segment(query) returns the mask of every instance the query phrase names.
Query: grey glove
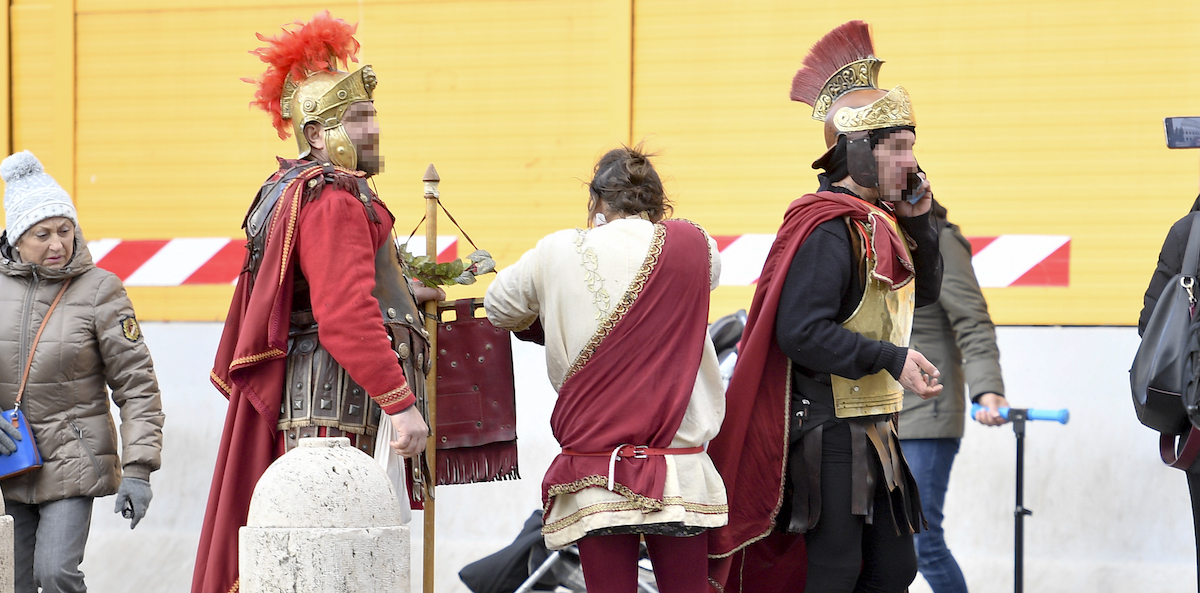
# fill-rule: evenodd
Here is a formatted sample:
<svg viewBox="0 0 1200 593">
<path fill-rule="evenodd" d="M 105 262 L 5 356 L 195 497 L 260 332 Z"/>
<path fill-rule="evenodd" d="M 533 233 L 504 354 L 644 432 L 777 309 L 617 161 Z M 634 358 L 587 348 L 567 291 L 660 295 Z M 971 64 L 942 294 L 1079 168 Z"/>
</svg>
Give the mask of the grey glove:
<svg viewBox="0 0 1200 593">
<path fill-rule="evenodd" d="M 0 455 L 10 455 L 18 450 L 15 442 L 23 439 L 18 429 L 12 425 L 9 421 L 4 420 L 0 420 Z"/>
<path fill-rule="evenodd" d="M 124 518 L 131 519 L 130 529 L 134 529 L 140 520 L 144 517 L 149 504 L 152 498 L 152 493 L 150 483 L 143 479 L 132 477 L 123 477 L 116 498 L 114 513 L 121 513 Z"/>
</svg>

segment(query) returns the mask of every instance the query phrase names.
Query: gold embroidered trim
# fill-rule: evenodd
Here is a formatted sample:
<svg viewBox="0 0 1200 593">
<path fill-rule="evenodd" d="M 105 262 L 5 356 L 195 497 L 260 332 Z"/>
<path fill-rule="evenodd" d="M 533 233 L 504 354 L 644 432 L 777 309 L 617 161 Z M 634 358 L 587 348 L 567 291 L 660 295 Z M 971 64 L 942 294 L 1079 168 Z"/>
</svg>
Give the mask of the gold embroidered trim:
<svg viewBox="0 0 1200 593">
<path fill-rule="evenodd" d="M 293 197 L 287 230 L 284 239 L 280 272 L 280 285 L 282 286 L 285 277 L 288 264 L 289 254 L 289 250 L 296 228 L 296 222 L 298 215 L 299 203 L 300 197 L 302 192 L 297 191 Z"/>
<path fill-rule="evenodd" d="M 784 393 L 785 411 L 783 418 L 784 425 L 782 449 L 783 453 L 780 474 L 780 485 L 778 491 L 778 496 L 774 510 L 770 514 L 767 530 L 758 535 L 752 537 L 738 545 L 728 552 L 719 554 L 709 554 L 709 558 L 722 558 L 730 556 L 747 547 L 767 537 L 774 529 L 775 522 L 783 505 L 783 497 L 786 486 L 789 448 L 789 442 L 792 362 L 787 358 L 785 370 L 785 389 Z"/>
<path fill-rule="evenodd" d="M 210 377 L 215 384 L 227 395 L 232 396 L 231 387 L 222 380 L 215 372 L 215 370 L 210 370 Z"/>
<path fill-rule="evenodd" d="M 234 583 L 227 593 L 237 593 L 240 588 L 240 576 Z"/>
<path fill-rule="evenodd" d="M 583 243 L 586 237 L 587 230 L 576 228 L 575 249 L 582 259 L 582 266 L 585 271 L 585 283 L 588 290 L 593 293 L 592 303 L 597 307 L 596 319 L 601 321 L 611 308 L 610 296 L 603 286 L 605 280 L 598 272 L 598 257 L 591 247 L 583 249 Z"/>
<path fill-rule="evenodd" d="M 391 390 L 373 398 L 381 407 L 385 407 L 390 406 L 404 400 L 413 393 L 407 384 L 401 387 Z"/>
<path fill-rule="evenodd" d="M 556 533 L 577 523 L 584 518 L 602 513 L 636 511 L 643 511 L 634 503 L 627 500 L 590 505 L 552 523 L 544 525 L 542 529 L 542 534 L 549 534 Z M 663 505 L 681 507 L 687 512 L 698 514 L 717 515 L 728 513 L 728 505 L 710 505 L 687 501 L 680 497 L 664 497 Z"/>
<path fill-rule="evenodd" d="M 623 318 L 640 294 L 650 275 L 656 267 L 661 253 L 665 235 L 665 228 L 660 222 L 654 225 L 654 232 L 648 252 L 640 268 L 616 307 L 600 324 L 596 332 L 582 350 L 569 368 L 563 380 L 564 384 L 590 360 L 599 345 L 609 334 L 618 322 Z"/>
<path fill-rule="evenodd" d="M 608 477 L 600 475 L 588 476 L 567 484 L 555 484 L 548 489 L 548 499 L 563 494 L 572 494 L 589 487 L 598 487 L 607 489 Z M 647 511 L 658 511 L 663 509 L 663 501 L 656 500 L 636 493 L 627 487 L 619 483 L 614 483 L 613 492 L 633 502 L 639 509 Z M 548 508 L 543 510 L 548 511 Z"/>
<path fill-rule="evenodd" d="M 262 353 L 249 356 L 234 360 L 230 364 L 230 368 L 243 364 L 254 363 L 278 356 L 284 356 L 285 353 L 277 349 L 272 349 Z"/>
</svg>

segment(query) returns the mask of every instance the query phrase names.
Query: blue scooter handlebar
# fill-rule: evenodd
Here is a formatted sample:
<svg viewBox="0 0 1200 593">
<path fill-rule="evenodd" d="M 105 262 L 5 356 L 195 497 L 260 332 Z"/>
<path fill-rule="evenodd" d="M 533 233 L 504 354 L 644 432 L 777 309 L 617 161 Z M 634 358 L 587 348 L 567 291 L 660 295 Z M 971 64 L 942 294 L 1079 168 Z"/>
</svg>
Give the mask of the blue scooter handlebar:
<svg viewBox="0 0 1200 593">
<path fill-rule="evenodd" d="M 1055 421 L 1065 425 L 1069 420 L 1069 410 L 1065 409 L 1052 410 L 1044 409 L 1026 409 L 1026 416 L 1027 420 Z M 972 419 L 979 411 L 988 409 L 978 404 L 972 404 L 970 412 Z M 998 409 L 1001 416 L 1008 420 L 1009 408 L 1002 407 Z"/>
</svg>

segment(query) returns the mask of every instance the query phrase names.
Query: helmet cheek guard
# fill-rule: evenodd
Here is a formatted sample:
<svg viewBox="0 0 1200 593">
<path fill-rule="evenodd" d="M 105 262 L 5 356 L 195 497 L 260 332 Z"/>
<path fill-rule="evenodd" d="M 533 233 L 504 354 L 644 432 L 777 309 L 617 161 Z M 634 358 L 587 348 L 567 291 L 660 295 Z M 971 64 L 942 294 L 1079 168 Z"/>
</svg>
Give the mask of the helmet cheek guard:
<svg viewBox="0 0 1200 593">
<path fill-rule="evenodd" d="M 869 132 L 865 131 L 855 131 L 847 133 L 846 153 L 847 157 L 847 166 L 851 177 L 856 184 L 865 188 L 877 188 L 879 183 L 877 161 L 871 146 Z"/>
<path fill-rule="evenodd" d="M 332 164 L 350 170 L 357 170 L 358 162 L 357 152 L 344 127 L 340 122 L 334 127 L 324 129 L 326 151 Z"/>
</svg>

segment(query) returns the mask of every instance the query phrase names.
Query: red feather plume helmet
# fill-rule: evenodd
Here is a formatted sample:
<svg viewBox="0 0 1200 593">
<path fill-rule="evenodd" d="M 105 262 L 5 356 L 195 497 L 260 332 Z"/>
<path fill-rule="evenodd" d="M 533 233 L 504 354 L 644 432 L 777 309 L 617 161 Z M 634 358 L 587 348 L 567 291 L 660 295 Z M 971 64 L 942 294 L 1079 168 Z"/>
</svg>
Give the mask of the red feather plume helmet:
<svg viewBox="0 0 1200 593">
<path fill-rule="evenodd" d="M 843 24 L 828 33 L 815 43 L 803 61 L 803 67 L 798 71 L 793 80 L 790 96 L 792 100 L 805 103 L 816 108 L 826 84 L 850 64 L 864 60 L 874 59 L 874 49 L 868 25 L 860 19 Z M 853 87 L 846 87 L 841 94 L 849 92 Z M 877 64 L 874 72 L 878 71 Z"/>
<path fill-rule="evenodd" d="M 905 126 L 915 126 L 911 103 L 906 90 L 899 85 L 885 93 L 878 87 L 878 74 L 883 61 L 876 57 L 868 25 L 864 22 L 856 20 L 845 23 L 829 32 L 814 44 L 792 82 L 790 98 L 813 106 L 812 118 L 825 123 L 825 137 L 827 146 L 833 147 L 838 136 L 846 133 Z"/>
<path fill-rule="evenodd" d="M 283 116 L 281 102 L 286 82 L 290 81 L 298 84 L 315 72 L 336 72 L 339 60 L 345 66 L 351 61 L 358 62 L 356 56 L 361 46 L 353 36 L 357 27 L 342 20 L 333 18 L 327 10 L 316 15 L 307 24 L 297 21 L 292 24 L 299 28 L 285 28 L 276 37 L 268 37 L 256 32 L 256 37 L 268 45 L 250 51 L 268 65 L 267 70 L 257 79 L 242 79 L 258 86 L 252 106 L 256 106 L 271 114 L 273 125 L 281 139 L 288 139 L 291 125 Z"/>
</svg>

